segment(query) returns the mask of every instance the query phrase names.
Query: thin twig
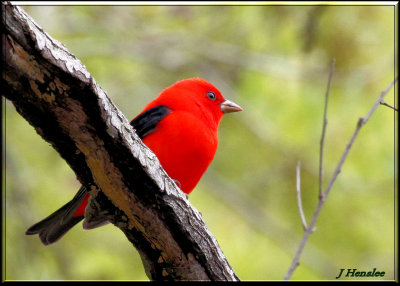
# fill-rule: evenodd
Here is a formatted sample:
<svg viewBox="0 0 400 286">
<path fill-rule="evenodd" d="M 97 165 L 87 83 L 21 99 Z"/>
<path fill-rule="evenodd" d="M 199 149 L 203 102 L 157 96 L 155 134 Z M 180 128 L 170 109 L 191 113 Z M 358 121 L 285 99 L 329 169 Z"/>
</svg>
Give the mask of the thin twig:
<svg viewBox="0 0 400 286">
<path fill-rule="evenodd" d="M 307 228 L 304 234 L 294 258 L 283 280 L 289 280 L 297 266 L 299 265 L 299 260 L 302 252 L 310 234 L 312 233 L 312 230 L 320 213 L 328 195 L 337 177 L 341 171 L 342 166 L 362 126 L 369 120 L 373 113 L 383 100 L 386 95 L 390 90 L 398 79 L 399 78 L 395 78 L 395 80 L 383 91 L 370 110 L 368 114 L 364 117 L 360 117 L 357 124 L 356 128 L 350 140 L 345 149 L 330 181 L 327 188 L 319 201 L 316 209 L 310 223 Z"/>
<path fill-rule="evenodd" d="M 305 216 L 302 205 L 301 194 L 301 189 L 300 184 L 301 180 L 300 171 L 301 164 L 300 161 L 299 161 L 296 168 L 296 183 L 297 199 L 299 211 L 303 227 L 304 231 L 308 230 L 307 229 L 307 223 L 305 217 Z M 312 230 L 313 233 L 317 228 L 315 226 Z"/>
<path fill-rule="evenodd" d="M 325 102 L 323 122 L 323 126 L 322 133 L 320 141 L 320 147 L 319 168 L 319 199 L 321 199 L 322 194 L 323 174 L 323 163 L 324 143 L 326 130 L 327 122 L 327 114 L 328 100 L 330 89 L 331 81 L 335 67 L 336 60 L 334 59 L 333 59 L 331 64 L 326 93 L 325 94 Z"/>
<path fill-rule="evenodd" d="M 380 104 L 388 107 L 393 109 L 394 110 L 398 112 L 398 109 L 393 106 L 390 105 L 384 102 L 380 102 Z"/>
<path fill-rule="evenodd" d="M 363 124 L 364 124 L 368 121 L 372 114 L 380 104 L 382 102 L 384 102 L 384 100 L 383 100 L 386 95 L 394 85 L 398 79 L 398 77 L 396 77 L 392 83 L 383 91 L 382 91 L 380 96 L 378 100 L 376 101 L 371 109 L 368 114 L 363 118 L 359 118 L 362 119 L 363 119 Z"/>
<path fill-rule="evenodd" d="M 301 165 L 300 161 L 299 161 L 296 168 L 296 183 L 297 199 L 298 207 L 301 219 L 303 226 L 305 232 L 307 228 L 307 225 L 304 213 L 302 206 L 301 196 L 300 179 L 300 169 Z"/>
</svg>

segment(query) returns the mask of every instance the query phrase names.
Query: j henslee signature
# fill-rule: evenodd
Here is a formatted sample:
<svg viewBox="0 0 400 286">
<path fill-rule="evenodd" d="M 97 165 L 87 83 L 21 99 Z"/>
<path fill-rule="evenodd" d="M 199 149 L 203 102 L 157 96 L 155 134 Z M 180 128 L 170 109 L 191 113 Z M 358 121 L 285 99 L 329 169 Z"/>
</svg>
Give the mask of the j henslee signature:
<svg viewBox="0 0 400 286">
<path fill-rule="evenodd" d="M 386 274 L 385 273 L 384 271 L 377 271 L 375 267 L 373 270 L 369 271 L 358 271 L 358 269 L 340 269 L 338 276 L 335 278 L 337 279 L 341 278 L 343 274 L 343 277 L 382 277 Z"/>
</svg>

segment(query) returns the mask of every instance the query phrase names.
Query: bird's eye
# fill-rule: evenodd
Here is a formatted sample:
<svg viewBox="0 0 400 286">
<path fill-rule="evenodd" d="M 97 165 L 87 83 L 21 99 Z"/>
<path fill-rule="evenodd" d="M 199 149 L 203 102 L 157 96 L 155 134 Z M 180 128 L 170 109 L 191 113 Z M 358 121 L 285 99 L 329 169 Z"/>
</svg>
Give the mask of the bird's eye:
<svg viewBox="0 0 400 286">
<path fill-rule="evenodd" d="M 207 97 L 211 100 L 215 100 L 216 98 L 215 93 L 211 91 L 208 91 L 207 93 Z"/>
</svg>

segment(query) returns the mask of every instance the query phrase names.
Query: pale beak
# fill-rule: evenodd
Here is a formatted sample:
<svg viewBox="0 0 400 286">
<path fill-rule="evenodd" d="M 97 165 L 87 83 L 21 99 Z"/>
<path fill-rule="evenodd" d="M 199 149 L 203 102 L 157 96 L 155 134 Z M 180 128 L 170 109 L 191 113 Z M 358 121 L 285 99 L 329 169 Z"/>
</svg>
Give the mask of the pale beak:
<svg viewBox="0 0 400 286">
<path fill-rule="evenodd" d="M 220 104 L 221 109 L 223 113 L 228 113 L 241 111 L 243 110 L 240 106 L 233 102 L 228 100 L 226 100 Z"/>
</svg>

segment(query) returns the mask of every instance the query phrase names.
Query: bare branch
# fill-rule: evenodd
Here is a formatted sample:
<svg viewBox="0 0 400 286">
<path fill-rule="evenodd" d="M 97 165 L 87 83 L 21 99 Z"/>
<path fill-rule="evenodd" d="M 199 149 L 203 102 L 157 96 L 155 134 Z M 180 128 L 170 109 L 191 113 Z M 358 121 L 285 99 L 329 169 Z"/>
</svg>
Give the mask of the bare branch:
<svg viewBox="0 0 400 286">
<path fill-rule="evenodd" d="M 388 107 L 396 111 L 398 111 L 398 109 L 393 106 L 390 105 L 384 102 L 380 102 L 380 104 Z"/>
<path fill-rule="evenodd" d="M 335 67 L 336 60 L 334 59 L 333 59 L 331 64 L 326 93 L 325 94 L 325 105 L 324 109 L 323 126 L 322 133 L 320 141 L 320 147 L 319 168 L 319 198 L 321 199 L 322 194 L 323 174 L 323 163 L 324 143 L 326 130 L 327 122 L 327 114 L 328 100 L 330 89 L 331 81 Z"/>
<path fill-rule="evenodd" d="M 300 161 L 299 161 L 296 167 L 296 183 L 297 199 L 298 207 L 302 223 L 304 230 L 306 230 L 307 229 L 307 225 L 303 209 L 302 205 L 301 196 L 300 177 L 300 169 L 301 165 Z"/>
<path fill-rule="evenodd" d="M 294 258 L 283 280 L 289 280 L 291 277 L 294 271 L 299 264 L 299 260 L 302 252 L 309 237 L 312 232 L 314 226 L 325 202 L 337 177 L 338 176 L 352 146 L 362 126 L 367 123 L 370 118 L 376 109 L 393 86 L 398 79 L 399 78 L 395 78 L 389 85 L 381 94 L 372 107 L 366 116 L 359 118 L 356 128 L 341 157 L 339 162 L 329 183 L 325 191 L 321 197 L 319 201 L 310 223 L 307 228 L 300 243 Z"/>
<path fill-rule="evenodd" d="M 364 118 L 359 118 L 362 119 L 362 124 L 365 124 L 369 120 L 373 113 L 381 103 L 382 102 L 384 102 L 384 98 L 393 86 L 394 86 L 398 79 L 398 77 L 396 77 L 387 88 L 383 91 L 382 91 L 380 96 L 376 102 L 374 104 L 369 112 Z"/>
</svg>

